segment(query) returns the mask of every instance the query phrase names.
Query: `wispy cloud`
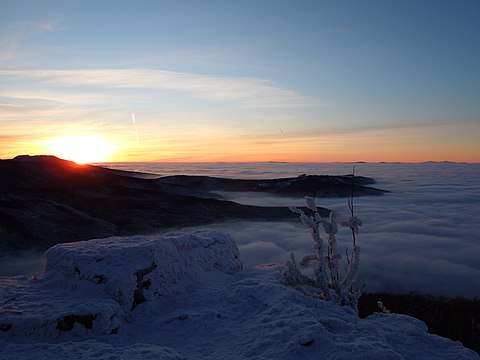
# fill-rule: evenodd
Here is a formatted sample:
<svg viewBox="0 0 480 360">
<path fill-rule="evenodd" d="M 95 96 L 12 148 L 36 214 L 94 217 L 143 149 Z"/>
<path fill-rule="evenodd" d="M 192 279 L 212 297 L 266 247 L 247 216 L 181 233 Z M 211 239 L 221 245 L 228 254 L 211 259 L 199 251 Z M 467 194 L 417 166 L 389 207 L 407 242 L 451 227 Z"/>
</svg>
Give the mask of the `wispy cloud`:
<svg viewBox="0 0 480 360">
<path fill-rule="evenodd" d="M 178 72 L 150 69 L 79 69 L 75 70 L 0 70 L 0 75 L 27 80 L 38 80 L 54 88 L 68 87 L 69 92 L 77 88 L 79 92 L 83 88 L 94 89 L 98 91 L 126 89 L 133 89 L 161 93 L 170 93 L 183 94 L 210 101 L 238 102 L 258 106 L 278 107 L 299 106 L 310 103 L 310 100 L 293 91 L 266 79 L 251 77 L 225 77 L 204 75 L 184 72 Z"/>
<path fill-rule="evenodd" d="M 0 103 L 0 107 L 5 107 L 22 108 L 25 106 L 21 105 L 13 104 L 4 103 Z"/>
<path fill-rule="evenodd" d="M 58 21 L 13 21 L 0 28 L 0 42 L 2 45 L 0 48 L 0 64 L 7 65 L 15 65 L 15 62 L 20 59 L 23 53 L 30 50 L 26 43 L 30 40 L 42 34 L 56 31 L 60 29 Z"/>
</svg>

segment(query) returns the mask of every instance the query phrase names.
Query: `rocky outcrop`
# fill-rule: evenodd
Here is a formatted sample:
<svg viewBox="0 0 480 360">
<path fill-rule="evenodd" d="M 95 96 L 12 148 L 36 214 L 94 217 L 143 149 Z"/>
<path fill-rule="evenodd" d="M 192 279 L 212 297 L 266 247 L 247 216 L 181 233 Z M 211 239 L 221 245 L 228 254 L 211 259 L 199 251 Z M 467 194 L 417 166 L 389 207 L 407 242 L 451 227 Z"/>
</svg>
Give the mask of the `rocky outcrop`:
<svg viewBox="0 0 480 360">
<path fill-rule="evenodd" d="M 102 284 L 106 292 L 126 310 L 133 310 L 136 306 L 154 296 L 162 296 L 170 294 L 173 285 L 185 279 L 191 279 L 203 273 L 216 270 L 229 274 L 239 271 L 241 267 L 238 250 L 231 237 L 222 233 L 206 231 L 197 231 L 190 233 L 172 233 L 164 235 L 160 235 L 121 237 L 113 237 L 73 243 L 59 244 L 49 249 L 46 253 L 46 272 L 48 276 L 55 275 L 65 276 L 74 280 L 87 280 L 96 284 Z"/>
<path fill-rule="evenodd" d="M 0 336 L 35 336 L 57 337 L 66 332 L 76 335 L 91 334 L 107 334 L 116 333 L 122 321 L 129 318 L 129 314 L 136 310 L 138 306 L 155 298 L 170 296 L 179 291 L 178 285 L 187 281 L 194 281 L 209 273 L 217 272 L 227 274 L 234 274 L 241 269 L 238 250 L 232 238 L 226 234 L 208 231 L 198 231 L 189 233 L 172 233 L 164 235 L 117 237 L 57 245 L 46 251 L 46 271 L 40 278 L 30 279 L 23 277 L 10 278 L 0 281 L 0 291 L 2 298 L 0 305 Z"/>
</svg>

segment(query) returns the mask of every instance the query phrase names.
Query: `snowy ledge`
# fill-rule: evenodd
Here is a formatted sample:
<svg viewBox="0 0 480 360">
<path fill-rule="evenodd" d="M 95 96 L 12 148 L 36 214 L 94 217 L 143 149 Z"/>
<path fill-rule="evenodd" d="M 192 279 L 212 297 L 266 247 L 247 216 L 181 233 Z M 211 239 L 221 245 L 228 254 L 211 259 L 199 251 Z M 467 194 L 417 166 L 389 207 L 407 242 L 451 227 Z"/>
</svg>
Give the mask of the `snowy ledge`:
<svg viewBox="0 0 480 360">
<path fill-rule="evenodd" d="M 79 335 L 90 333 L 99 334 L 115 333 L 123 319 L 132 317 L 131 313 L 138 305 L 162 296 L 173 295 L 176 285 L 183 281 L 199 279 L 204 273 L 216 271 L 231 274 L 239 271 L 242 267 L 237 248 L 232 238 L 224 233 L 205 231 L 198 231 L 189 233 L 173 233 L 162 235 L 115 237 L 55 245 L 46 252 L 46 271 L 39 279 L 30 279 L 19 277 L 3 280 L 0 285 L 2 296 L 2 307 L 0 311 L 0 335 L 36 335 L 48 337 L 56 336 L 63 332 Z"/>
<path fill-rule="evenodd" d="M 54 246 L 46 252 L 47 262 L 45 273 L 37 279 L 22 277 L 0 279 L 0 360 L 24 358 L 46 359 L 221 359 L 408 359 L 413 358 L 436 359 L 478 359 L 478 355 L 456 342 L 427 333 L 426 325 L 415 318 L 393 314 L 376 314 L 360 320 L 351 309 L 313 298 L 283 284 L 278 280 L 283 266 L 271 265 L 242 271 L 235 243 L 229 235 L 210 231 L 198 231 L 190 233 L 175 233 L 159 236 L 116 237 Z"/>
</svg>

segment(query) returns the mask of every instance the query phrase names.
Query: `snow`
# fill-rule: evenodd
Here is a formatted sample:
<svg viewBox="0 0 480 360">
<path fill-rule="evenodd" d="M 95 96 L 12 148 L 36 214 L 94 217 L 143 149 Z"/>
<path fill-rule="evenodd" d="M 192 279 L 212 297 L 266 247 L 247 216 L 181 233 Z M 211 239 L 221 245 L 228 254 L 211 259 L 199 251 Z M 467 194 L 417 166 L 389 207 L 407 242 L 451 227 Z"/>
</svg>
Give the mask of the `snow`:
<svg viewBox="0 0 480 360">
<path fill-rule="evenodd" d="M 106 292 L 126 310 L 130 310 L 138 305 L 138 301 L 146 301 L 155 296 L 163 296 L 170 293 L 173 285 L 185 279 L 191 279 L 204 272 L 216 269 L 226 273 L 234 273 L 241 269 L 238 250 L 232 238 L 228 234 L 200 231 L 189 233 L 172 233 L 167 235 L 122 237 L 113 237 L 86 242 L 59 244 L 49 249 L 46 253 L 46 270 L 49 275 L 59 275 L 72 279 L 83 279 L 104 285 Z"/>
<path fill-rule="evenodd" d="M 173 233 L 162 235 L 118 237 L 57 245 L 47 251 L 46 272 L 37 278 L 18 277 L 0 278 L 0 359 L 259 359 L 411 359 L 479 359 L 478 355 L 456 342 L 427 333 L 426 324 L 406 315 L 379 313 L 360 320 L 354 310 L 308 296 L 282 283 L 279 278 L 285 267 L 273 264 L 242 270 L 235 243 L 228 234 L 210 231 L 198 231 L 190 233 Z"/>
</svg>

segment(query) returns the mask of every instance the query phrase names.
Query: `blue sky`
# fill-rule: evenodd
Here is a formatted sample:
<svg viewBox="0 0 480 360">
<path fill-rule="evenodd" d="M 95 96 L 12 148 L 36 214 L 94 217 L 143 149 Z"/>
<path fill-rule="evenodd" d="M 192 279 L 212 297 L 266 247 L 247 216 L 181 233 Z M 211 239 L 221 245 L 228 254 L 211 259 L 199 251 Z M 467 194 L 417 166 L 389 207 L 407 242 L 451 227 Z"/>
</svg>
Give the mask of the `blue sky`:
<svg viewBox="0 0 480 360">
<path fill-rule="evenodd" d="M 480 69 L 480 3 L 475 1 L 49 1 L 3 0 L 0 16 L 0 119 L 1 159 L 23 153 L 47 153 L 56 138 L 68 136 L 101 137 L 112 145 L 111 160 L 207 161 L 266 160 L 311 161 L 416 161 L 435 160 L 480 161 Z"/>
</svg>

